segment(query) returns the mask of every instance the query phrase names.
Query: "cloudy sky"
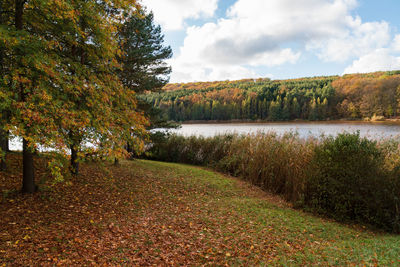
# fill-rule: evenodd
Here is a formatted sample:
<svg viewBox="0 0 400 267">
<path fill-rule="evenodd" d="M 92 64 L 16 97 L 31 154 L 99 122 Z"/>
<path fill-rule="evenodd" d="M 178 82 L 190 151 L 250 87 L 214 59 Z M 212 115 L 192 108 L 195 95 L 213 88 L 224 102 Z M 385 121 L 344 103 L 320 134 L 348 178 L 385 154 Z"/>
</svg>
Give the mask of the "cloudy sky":
<svg viewBox="0 0 400 267">
<path fill-rule="evenodd" d="M 278 79 L 375 71 L 382 70 L 400 69 L 400 17 L 398 13 L 400 6 L 400 0 L 188 0 L 142 0 L 143 5 L 154 12 L 156 22 L 161 25 L 165 36 L 165 42 L 173 48 L 174 56 L 169 62 L 173 69 L 170 82 L 206 81 L 266 77 Z"/>
</svg>

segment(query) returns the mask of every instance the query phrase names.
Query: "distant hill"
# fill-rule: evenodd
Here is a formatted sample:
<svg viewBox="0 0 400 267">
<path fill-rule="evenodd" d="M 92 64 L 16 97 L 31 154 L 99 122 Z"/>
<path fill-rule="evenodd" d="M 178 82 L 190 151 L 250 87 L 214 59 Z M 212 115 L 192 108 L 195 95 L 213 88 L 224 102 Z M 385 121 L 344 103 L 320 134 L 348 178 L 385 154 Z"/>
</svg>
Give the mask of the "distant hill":
<svg viewBox="0 0 400 267">
<path fill-rule="evenodd" d="M 234 81 L 200 82 L 167 84 L 160 92 L 141 95 L 141 98 L 164 112 L 166 119 L 178 121 L 211 120 L 257 120 L 282 121 L 299 119 L 306 120 L 349 119 L 382 118 L 392 118 L 400 114 L 400 71 L 391 71 L 362 74 L 352 74 L 341 76 L 328 76 L 280 80 L 272 80 L 268 78 L 252 79 L 245 79 Z"/>
</svg>

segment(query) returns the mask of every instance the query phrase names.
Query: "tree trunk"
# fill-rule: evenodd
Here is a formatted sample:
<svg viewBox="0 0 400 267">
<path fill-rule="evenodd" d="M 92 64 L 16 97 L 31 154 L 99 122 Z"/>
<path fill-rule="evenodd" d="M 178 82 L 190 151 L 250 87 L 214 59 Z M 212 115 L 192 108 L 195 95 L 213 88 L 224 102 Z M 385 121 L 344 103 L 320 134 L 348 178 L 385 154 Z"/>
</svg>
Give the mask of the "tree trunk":
<svg viewBox="0 0 400 267">
<path fill-rule="evenodd" d="M 11 151 L 9 147 L 9 142 L 10 138 L 9 140 L 10 131 L 7 131 L 6 138 L 5 136 L 4 143 L 5 151 L 8 152 L 10 152 Z"/>
<path fill-rule="evenodd" d="M 114 160 L 114 165 L 117 166 L 119 165 L 119 160 L 120 159 L 116 158 Z"/>
<path fill-rule="evenodd" d="M 24 5 L 26 1 L 27 0 L 16 0 L 15 3 L 15 26 L 17 30 L 22 30 L 23 28 L 23 11 Z"/>
<path fill-rule="evenodd" d="M 132 153 L 133 151 L 131 145 L 130 146 L 129 141 L 126 146 L 126 149 L 128 153 Z"/>
<path fill-rule="evenodd" d="M 23 181 L 22 192 L 29 193 L 34 193 L 37 188 L 35 184 L 34 175 L 34 169 L 33 152 L 30 150 L 28 142 L 24 137 L 23 140 Z M 15 0 L 15 26 L 18 31 L 23 30 L 23 15 L 24 5 L 27 0 Z M 20 97 L 22 102 L 26 101 L 25 100 L 25 94 L 22 83 L 20 85 Z"/>
<path fill-rule="evenodd" d="M 8 152 L 8 137 L 7 133 L 3 128 L 4 124 L 0 129 L 0 149 L 2 153 L 2 155 L 0 155 L 0 171 L 5 171 L 6 167 L 6 152 Z M 4 73 L 4 56 L 5 58 L 4 52 L 1 48 L 0 51 L 0 75 L 2 76 L 6 75 Z M 3 22 L 3 13 L 2 3 L 0 3 L 0 24 L 4 23 Z M 3 113 L 2 115 L 7 114 L 3 110 L 2 114 Z"/>
<path fill-rule="evenodd" d="M 129 154 L 129 159 L 133 159 L 134 158 L 133 154 L 134 156 L 133 151 L 133 149 L 129 142 L 128 142 L 126 146 L 126 149 Z"/>
<path fill-rule="evenodd" d="M 5 171 L 6 169 L 6 154 L 8 151 L 8 140 L 7 131 L 0 129 L 0 147 L 2 154 L 1 156 L 0 154 L 0 171 Z"/>
<path fill-rule="evenodd" d="M 7 167 L 6 162 L 6 156 L 5 154 L 2 158 L 1 156 L 0 163 L 0 170 L 1 172 L 5 171 Z"/>
<path fill-rule="evenodd" d="M 37 188 L 35 184 L 34 173 L 34 166 L 33 153 L 30 149 L 28 143 L 28 142 L 24 137 L 23 142 L 23 183 L 22 192 L 27 193 L 33 193 L 35 192 Z"/>
<path fill-rule="evenodd" d="M 74 145 L 71 145 L 70 150 L 71 148 L 71 157 L 70 161 L 71 173 L 74 175 L 78 175 L 79 173 L 79 167 L 78 156 L 78 152 Z"/>
</svg>

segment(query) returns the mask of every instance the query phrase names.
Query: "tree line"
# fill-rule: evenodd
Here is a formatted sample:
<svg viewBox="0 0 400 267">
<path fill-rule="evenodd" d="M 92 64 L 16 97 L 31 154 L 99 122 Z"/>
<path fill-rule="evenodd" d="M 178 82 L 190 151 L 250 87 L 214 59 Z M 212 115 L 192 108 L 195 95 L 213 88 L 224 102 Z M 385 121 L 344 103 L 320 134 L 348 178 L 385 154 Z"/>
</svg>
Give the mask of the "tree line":
<svg viewBox="0 0 400 267">
<path fill-rule="evenodd" d="M 270 79 L 249 79 L 234 81 L 176 84 L 167 84 L 161 92 L 152 92 L 139 96 L 164 112 L 167 119 L 178 121 L 199 120 L 259 120 L 280 121 L 300 119 L 305 120 L 352 119 L 359 119 L 375 117 L 391 118 L 398 115 L 400 107 L 400 71 L 348 75 L 321 77 L 271 81 Z"/>
<path fill-rule="evenodd" d="M 167 83 L 171 69 L 163 60 L 172 56 L 171 47 L 163 45 L 163 37 L 160 26 L 153 24 L 153 14 L 149 12 L 135 0 L 104 1 L 92 0 L 2 0 L 0 4 L 0 150 L 1 171 L 7 169 L 5 158 L 8 150 L 8 140 L 12 137 L 22 137 L 23 149 L 23 192 L 36 192 L 34 172 L 34 156 L 39 146 L 56 149 L 70 155 L 72 174 L 78 174 L 79 162 L 86 144 L 91 143 L 99 153 L 111 158 L 119 158 L 130 152 L 142 150 L 147 133 L 147 129 L 152 123 L 148 106 L 139 101 L 136 94 L 145 90 L 150 91 L 159 89 Z M 60 167 L 55 163 L 49 166 Z"/>
</svg>

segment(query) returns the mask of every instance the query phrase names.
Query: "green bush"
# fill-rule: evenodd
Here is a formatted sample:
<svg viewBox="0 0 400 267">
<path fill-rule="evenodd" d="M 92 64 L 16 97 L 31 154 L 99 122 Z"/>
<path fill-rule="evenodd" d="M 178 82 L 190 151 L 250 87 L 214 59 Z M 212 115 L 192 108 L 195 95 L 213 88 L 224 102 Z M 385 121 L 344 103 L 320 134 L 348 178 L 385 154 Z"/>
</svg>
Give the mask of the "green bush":
<svg viewBox="0 0 400 267">
<path fill-rule="evenodd" d="M 389 229 L 397 229 L 399 225 L 398 220 L 393 220 L 396 216 L 396 199 L 395 191 L 396 186 L 393 182 L 398 181 L 384 167 L 384 162 L 385 158 L 382 152 L 378 147 L 376 142 L 364 138 L 360 138 L 359 134 L 351 134 L 345 133 L 339 135 L 335 138 L 330 137 L 323 140 L 321 144 L 315 148 L 314 156 L 309 166 L 309 171 L 305 194 L 304 205 L 312 209 L 329 215 L 339 220 L 353 220 L 368 223 Z"/>
</svg>

